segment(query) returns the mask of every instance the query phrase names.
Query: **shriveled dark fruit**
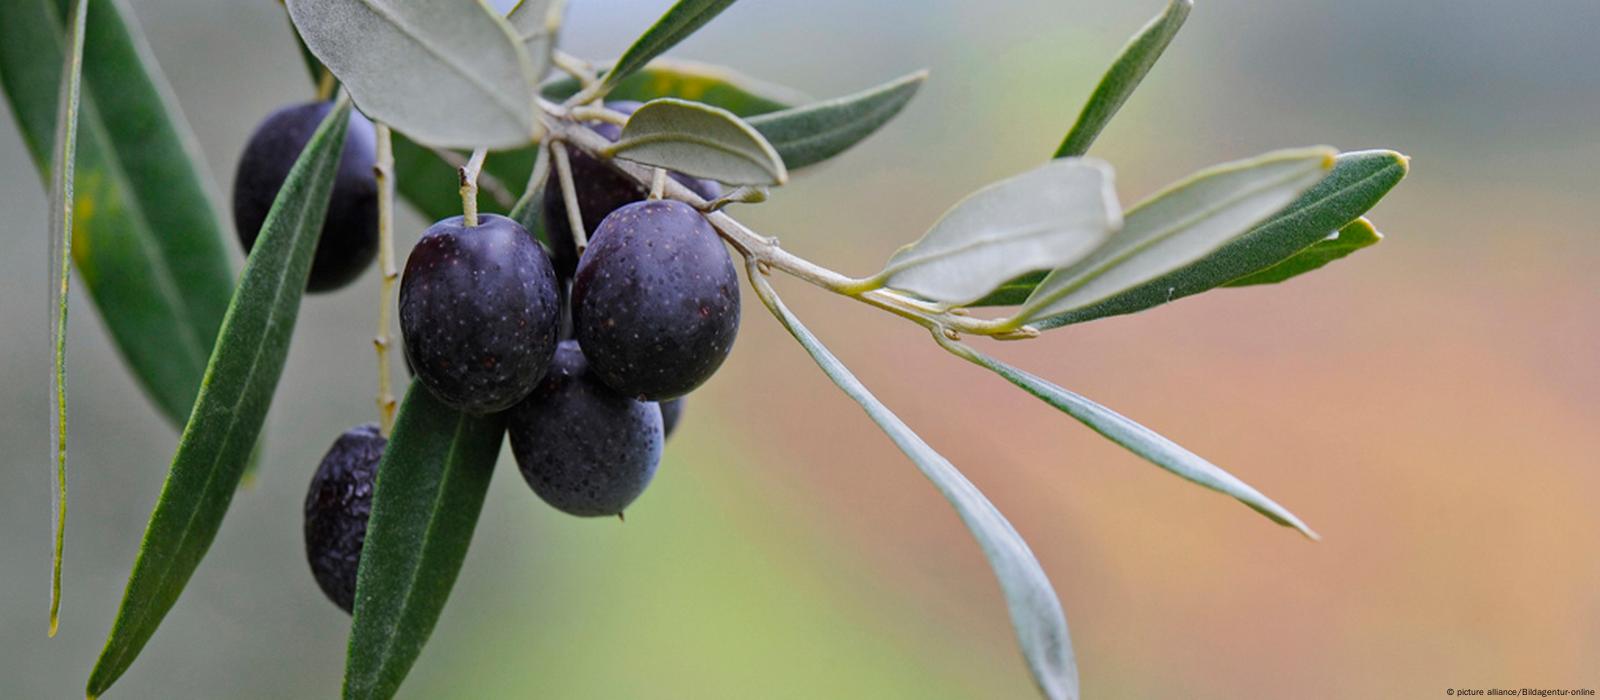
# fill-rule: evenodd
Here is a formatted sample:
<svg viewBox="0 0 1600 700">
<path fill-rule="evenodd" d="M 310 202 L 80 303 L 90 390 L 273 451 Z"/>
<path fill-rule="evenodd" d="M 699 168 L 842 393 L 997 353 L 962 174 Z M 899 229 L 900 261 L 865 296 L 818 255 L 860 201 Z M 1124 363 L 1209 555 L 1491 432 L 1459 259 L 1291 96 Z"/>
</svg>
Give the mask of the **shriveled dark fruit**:
<svg viewBox="0 0 1600 700">
<path fill-rule="evenodd" d="M 529 393 L 547 371 L 557 343 L 560 303 L 556 279 L 547 256 L 531 235 L 513 220 L 497 215 L 481 215 L 478 227 L 467 228 L 461 216 L 445 219 L 428 228 L 409 256 L 400 288 L 399 319 L 406 355 L 417 377 L 442 403 L 469 413 L 483 414 L 506 410 Z"/>
<path fill-rule="evenodd" d="M 621 206 L 646 199 L 649 190 L 610 164 L 578 149 L 568 148 L 579 210 L 587 233 L 593 233 L 603 219 Z M 546 184 L 543 195 L 542 220 L 551 248 L 553 262 L 558 273 L 564 279 L 570 278 L 578 263 L 579 256 L 573 240 L 564 197 L 558 180 L 553 174 Z M 670 172 L 674 179 L 706 199 L 714 199 L 722 194 L 721 186 L 714 181 L 695 178 L 676 172 Z M 591 122 L 588 126 L 609 140 L 615 141 L 620 135 L 622 127 L 604 122 Z M 609 109 L 630 114 L 640 106 L 638 102 L 620 101 L 606 104 Z"/>
<path fill-rule="evenodd" d="M 304 505 L 304 535 L 307 557 L 314 577 L 322 591 L 346 613 L 352 612 L 358 566 L 370 513 L 374 477 L 386 443 L 376 424 L 368 423 L 351 428 L 338 438 L 323 458 L 312 478 Z"/>
<path fill-rule="evenodd" d="M 683 407 L 686 397 L 680 397 L 658 403 L 662 417 L 664 438 L 670 438 L 682 415 Z"/>
<path fill-rule="evenodd" d="M 617 516 L 645 490 L 657 470 L 663 442 L 661 413 L 655 405 L 619 395 L 593 376 L 576 341 L 561 342 L 550 371 L 534 391 L 509 412 L 508 430 L 513 453 L 525 479 L 540 498 L 560 511 L 579 516 Z"/>
<path fill-rule="evenodd" d="M 684 202 L 659 200 L 628 204 L 607 217 L 598 228 L 575 273 L 572 291 L 574 334 L 596 374 L 617 392 L 643 400 L 662 401 L 682 396 L 708 380 L 729 354 L 738 331 L 740 312 L 738 278 L 729 253 L 704 216 Z"/>
<path fill-rule="evenodd" d="M 344 286 L 357 278 L 373 262 L 377 249 L 377 190 L 374 173 L 375 143 L 371 123 L 357 111 L 353 111 L 306 289 L 311 292 L 329 291 Z M 246 253 L 252 249 L 267 215 L 294 162 L 331 108 L 330 102 L 313 102 L 287 107 L 273 113 L 257 127 L 238 163 L 233 190 L 233 214 L 237 233 Z"/>
</svg>

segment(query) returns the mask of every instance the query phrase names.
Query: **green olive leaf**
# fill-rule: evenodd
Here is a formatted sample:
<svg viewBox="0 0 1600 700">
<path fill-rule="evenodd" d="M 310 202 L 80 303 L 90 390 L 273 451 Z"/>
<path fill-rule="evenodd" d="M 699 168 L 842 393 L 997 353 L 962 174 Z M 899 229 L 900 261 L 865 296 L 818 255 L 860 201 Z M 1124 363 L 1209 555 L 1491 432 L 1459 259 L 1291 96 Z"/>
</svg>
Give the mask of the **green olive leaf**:
<svg viewBox="0 0 1600 700">
<path fill-rule="evenodd" d="M 1253 159 L 1220 165 L 1202 171 L 1170 187 L 1129 210 L 1122 230 L 1085 258 L 1069 266 L 1056 269 L 1040 283 L 1010 323 L 1017 326 L 1085 307 L 1201 259 L 1284 207 L 1317 182 L 1334 166 L 1336 152 L 1331 148 L 1317 147 L 1273 152 Z"/>
<path fill-rule="evenodd" d="M 1186 480 L 1232 497 L 1277 523 L 1295 529 L 1314 541 L 1318 536 L 1289 511 L 1236 477 L 1161 435 L 1087 398 L 974 350 L 968 346 L 936 334 L 935 339 L 950 352 L 992 371 L 1029 393 L 1081 422 L 1101 435 L 1156 465 Z"/>
<path fill-rule="evenodd" d="M 1395 151 L 1375 150 L 1343 153 L 1332 171 L 1288 206 L 1264 222 L 1200 260 L 1100 301 L 1035 323 L 1042 330 L 1114 315 L 1132 313 L 1211 289 L 1272 266 L 1328 236 L 1375 206 L 1408 172 L 1410 160 Z"/>
<path fill-rule="evenodd" d="M 664 97 L 644 104 L 629 117 L 617 142 L 608 149 L 606 155 L 736 185 L 783 185 L 789 177 L 782 159 L 760 133 L 729 111 L 701 103 Z"/>
<path fill-rule="evenodd" d="M 501 415 L 473 416 L 456 411 L 440 403 L 418 382 L 413 382 L 401 407 L 392 434 L 379 465 L 359 569 L 343 690 L 345 699 L 392 698 L 421 651 L 441 613 L 462 564 L 485 497 L 505 431 Z"/>
<path fill-rule="evenodd" d="M 621 81 L 646 65 L 652 60 L 691 35 L 732 4 L 735 0 L 679 0 L 633 43 L 604 75 L 598 87 L 599 94 L 605 95 Z"/>
<path fill-rule="evenodd" d="M 49 295 L 50 340 L 53 363 L 50 385 L 50 451 L 53 457 L 54 487 L 53 548 L 50 591 L 48 635 L 54 637 L 59 625 L 62 568 L 67 500 L 67 448 L 66 339 L 69 292 L 72 268 L 71 256 L 74 212 L 74 177 L 88 0 L 75 0 L 66 41 L 69 46 L 62 69 L 52 163 L 49 226 L 51 283 Z"/>
<path fill-rule="evenodd" d="M 434 146 L 466 148 L 512 148 L 532 142 L 537 128 L 534 89 L 544 65 L 535 66 L 511 25 L 478 0 L 432 0 L 423 3 L 404 0 L 286 0 L 290 17 L 308 49 L 338 77 L 362 112 L 374 120 L 383 121 L 417 141 Z"/>
<path fill-rule="evenodd" d="M 215 537 L 255 445 L 283 368 L 330 196 L 350 117 L 350 101 L 339 100 L 300 154 L 271 207 L 233 295 L 192 412 L 146 531 L 110 635 L 88 681 L 87 694 L 92 698 L 103 693 L 129 667 L 174 604 Z"/>
<path fill-rule="evenodd" d="M 679 59 L 656 58 L 644 67 L 618 80 L 606 95 L 608 100 L 645 102 L 665 97 L 670 97 L 699 102 L 722 108 L 744 118 L 786 109 L 810 101 L 807 97 L 790 89 L 756 80 L 727 67 Z M 542 89 L 543 96 L 552 100 L 563 100 L 577 93 L 582 87 L 575 78 L 565 77 L 547 82 Z"/>
<path fill-rule="evenodd" d="M 988 186 L 967 196 L 946 212 L 921 239 L 897 251 L 874 279 L 889 287 L 911 292 L 927 299 L 957 305 L 983 297 L 1018 274 L 1070 264 L 1101 245 L 1122 225 L 1121 210 L 1116 198 L 1111 166 L 1094 159 L 1059 159 Z"/>
<path fill-rule="evenodd" d="M 751 262 L 748 276 L 763 302 L 835 384 L 857 403 L 949 502 L 978 543 L 1000 583 L 1024 657 L 1043 696 L 1052 700 L 1076 700 L 1079 696 L 1078 674 L 1068 627 L 1061 605 L 1042 567 L 1019 534 L 991 502 L 945 458 L 939 454 L 865 387 L 784 304 L 763 276 Z"/>
<path fill-rule="evenodd" d="M 230 226 L 221 220 L 199 150 L 137 24 L 122 0 L 90 0 L 87 17 L 73 193 L 72 256 L 78 281 L 89 295 L 127 367 L 161 415 L 179 427 L 188 418 L 235 280 L 226 247 L 233 239 Z M 50 186 L 63 61 L 68 52 L 68 3 L 62 0 L 0 1 L 0 26 L 7 28 L 0 44 L 0 82 L 25 144 L 46 185 Z"/>
<path fill-rule="evenodd" d="M 900 112 L 926 80 L 928 73 L 923 70 L 867 90 L 835 99 L 753 117 L 748 121 L 770 141 L 788 168 L 797 169 L 827 160 L 852 147 L 876 131 Z"/>
<path fill-rule="evenodd" d="M 505 17 L 523 44 L 530 60 L 531 73 L 536 81 L 542 80 L 551 63 L 551 57 L 557 42 L 557 34 L 561 25 L 564 0 L 520 0 Z"/>
<path fill-rule="evenodd" d="M 1346 225 L 1330 236 L 1300 251 L 1284 261 L 1255 273 L 1227 282 L 1224 287 L 1238 287 L 1278 283 L 1315 270 L 1364 248 L 1378 244 L 1383 238 L 1370 221 L 1363 217 Z"/>
<path fill-rule="evenodd" d="M 1185 22 L 1192 8 L 1193 0 L 1172 0 L 1164 12 L 1145 25 L 1129 42 L 1107 70 L 1053 157 L 1057 158 L 1083 156 L 1091 145 L 1150 71 Z"/>
</svg>

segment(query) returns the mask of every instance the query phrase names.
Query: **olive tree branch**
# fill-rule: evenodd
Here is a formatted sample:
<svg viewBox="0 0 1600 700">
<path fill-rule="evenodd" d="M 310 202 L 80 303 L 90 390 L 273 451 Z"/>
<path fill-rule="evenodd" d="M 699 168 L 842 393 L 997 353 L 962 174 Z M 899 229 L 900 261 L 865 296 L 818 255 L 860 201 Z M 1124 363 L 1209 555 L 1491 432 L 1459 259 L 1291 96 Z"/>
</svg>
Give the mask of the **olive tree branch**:
<svg viewBox="0 0 1600 700">
<path fill-rule="evenodd" d="M 1007 339 L 1035 338 L 1039 331 L 1027 326 L 1017 329 L 1005 328 L 1004 319 L 980 319 L 940 308 L 897 291 L 880 287 L 874 278 L 853 278 L 791 253 L 780 247 L 777 239 L 759 234 L 722 211 L 710 211 L 705 215 L 715 230 L 741 254 L 764 269 L 775 269 L 819 287 L 882 309 L 929 327 L 943 327 L 953 332 Z M 542 111 L 550 117 L 546 125 L 552 138 L 564 145 L 575 147 L 601 158 L 612 142 L 575 118 L 570 107 L 541 100 Z M 685 202 L 706 212 L 711 203 L 674 179 L 667 178 L 663 192 L 665 197 Z M 614 158 L 611 164 L 646 189 L 654 183 L 654 168 Z M 564 156 L 557 150 L 557 172 Z"/>
</svg>

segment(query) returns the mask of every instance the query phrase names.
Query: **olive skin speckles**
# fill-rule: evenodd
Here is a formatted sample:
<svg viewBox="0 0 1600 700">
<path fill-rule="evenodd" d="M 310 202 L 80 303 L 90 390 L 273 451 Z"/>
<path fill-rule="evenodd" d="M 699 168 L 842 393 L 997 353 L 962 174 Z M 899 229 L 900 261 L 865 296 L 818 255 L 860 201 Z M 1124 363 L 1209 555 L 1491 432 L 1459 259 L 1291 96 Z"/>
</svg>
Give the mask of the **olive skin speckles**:
<svg viewBox="0 0 1600 700">
<path fill-rule="evenodd" d="M 304 504 L 304 536 L 307 558 L 315 580 L 330 600 L 347 613 L 352 611 L 359 562 L 370 514 L 374 480 L 386 443 L 375 424 L 367 423 L 348 430 L 337 439 L 323 458 L 312 478 Z"/>
<path fill-rule="evenodd" d="M 374 260 L 377 250 L 377 188 L 373 168 L 375 161 L 375 139 L 371 123 L 358 112 L 352 111 L 329 203 L 307 283 L 307 292 L 326 292 L 342 287 L 356 279 Z M 267 215 L 292 166 L 332 106 L 330 102 L 312 102 L 283 108 L 269 116 L 255 130 L 237 166 L 232 202 L 236 232 L 247 255 L 252 248 Z"/>
<path fill-rule="evenodd" d="M 591 374 L 582 351 L 574 341 L 561 342 L 550 371 L 535 391 L 510 411 L 508 428 L 513 454 L 526 481 L 542 500 L 565 513 L 589 517 L 619 515 L 645 490 L 657 471 L 663 440 L 661 413 L 655 405 L 617 394 Z"/>
<path fill-rule="evenodd" d="M 465 413 L 484 414 L 505 410 L 527 395 L 547 371 L 557 343 L 560 297 L 554 272 L 541 246 L 518 223 L 499 215 L 482 215 L 478 227 L 467 228 L 460 216 L 446 219 L 429 228 L 408 257 L 399 293 L 399 320 L 407 358 L 420 381 L 442 402 Z"/>
<path fill-rule="evenodd" d="M 578 149 L 569 149 L 570 162 L 579 209 L 587 233 L 592 234 L 603 219 L 622 206 L 647 199 L 648 189 L 608 163 Z M 562 279 L 570 279 L 578 263 L 579 257 L 572 235 L 564 197 L 558 180 L 553 175 L 546 184 L 543 194 L 542 220 L 551 248 L 554 266 Z M 722 190 L 718 183 L 672 172 L 671 177 L 708 200 L 721 196 Z M 613 142 L 620 136 L 621 127 L 606 122 L 593 122 L 587 126 Z M 640 106 L 638 102 L 620 101 L 606 104 L 612 110 L 630 114 Z"/>
<path fill-rule="evenodd" d="M 710 378 L 730 353 L 738 331 L 740 316 L 738 277 L 728 251 L 704 217 L 690 205 L 670 199 L 629 204 L 612 213 L 600 224 L 575 273 L 571 294 L 574 334 L 596 375 L 617 392 L 643 400 L 662 401 L 684 396 Z"/>
</svg>

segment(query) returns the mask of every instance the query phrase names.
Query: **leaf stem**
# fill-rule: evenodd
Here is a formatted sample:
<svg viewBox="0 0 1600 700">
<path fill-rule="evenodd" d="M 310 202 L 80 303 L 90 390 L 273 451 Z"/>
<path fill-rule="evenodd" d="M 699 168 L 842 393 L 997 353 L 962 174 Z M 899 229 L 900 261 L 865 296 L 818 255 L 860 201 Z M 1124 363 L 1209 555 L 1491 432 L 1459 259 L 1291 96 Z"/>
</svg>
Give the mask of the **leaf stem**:
<svg viewBox="0 0 1600 700">
<path fill-rule="evenodd" d="M 479 224 L 477 196 L 478 192 L 478 180 L 487 153 L 486 149 L 481 148 L 474 151 L 465 164 L 459 168 L 460 186 L 464 224 L 468 227 L 475 227 Z"/>
<path fill-rule="evenodd" d="M 393 147 L 391 130 L 385 123 L 374 122 L 377 155 L 374 171 L 378 192 L 379 267 L 381 272 L 377 330 L 373 341 L 377 356 L 378 386 L 376 401 L 379 417 L 380 434 L 387 438 L 392 432 L 397 405 L 396 398 L 392 392 L 390 348 L 392 341 L 390 329 L 391 300 L 398 275 L 393 242 L 393 210 L 395 191 Z"/>
<path fill-rule="evenodd" d="M 587 245 L 587 233 L 580 209 L 569 154 L 564 143 L 560 141 L 552 140 L 551 145 L 558 180 L 567 214 L 569 232 L 572 237 L 576 251 L 581 255 Z"/>
<path fill-rule="evenodd" d="M 598 79 L 595 69 L 589 62 L 559 49 L 554 49 L 551 54 L 551 60 L 554 66 L 579 81 L 580 85 L 587 87 L 595 83 Z"/>
</svg>

